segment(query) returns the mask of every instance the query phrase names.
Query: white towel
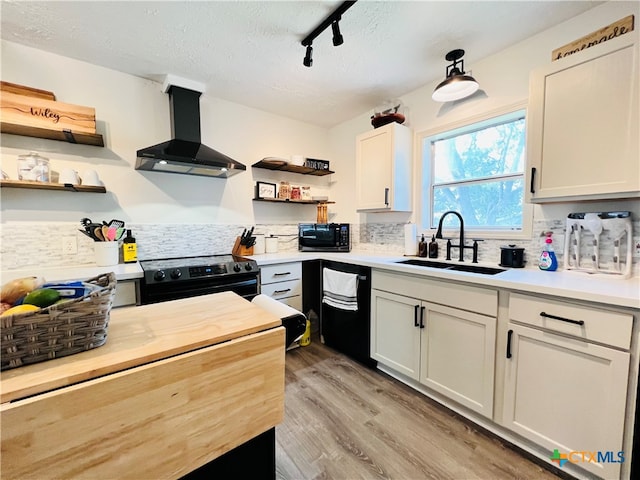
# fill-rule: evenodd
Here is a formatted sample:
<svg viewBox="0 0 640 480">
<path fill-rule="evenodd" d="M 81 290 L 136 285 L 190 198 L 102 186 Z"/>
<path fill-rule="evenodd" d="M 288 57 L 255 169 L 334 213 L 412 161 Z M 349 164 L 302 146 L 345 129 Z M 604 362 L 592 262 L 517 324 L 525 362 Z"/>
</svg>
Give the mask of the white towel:
<svg viewBox="0 0 640 480">
<path fill-rule="evenodd" d="M 354 274 L 341 272 L 325 268 L 323 268 L 323 303 L 325 303 L 339 309 L 357 311 L 358 309 L 357 297 L 358 281 L 358 275 Z"/>
</svg>

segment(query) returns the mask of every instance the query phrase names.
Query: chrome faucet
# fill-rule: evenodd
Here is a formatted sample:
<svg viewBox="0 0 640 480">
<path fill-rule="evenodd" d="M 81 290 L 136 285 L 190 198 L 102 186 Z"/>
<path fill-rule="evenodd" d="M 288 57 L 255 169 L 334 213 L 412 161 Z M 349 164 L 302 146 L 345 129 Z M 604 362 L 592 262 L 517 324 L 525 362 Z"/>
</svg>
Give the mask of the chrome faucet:
<svg viewBox="0 0 640 480">
<path fill-rule="evenodd" d="M 477 259 L 478 245 L 477 240 L 474 240 L 473 246 L 464 246 L 464 220 L 460 213 L 453 211 L 446 211 L 441 217 L 439 221 L 437 233 L 435 235 L 436 238 L 442 239 L 442 232 L 443 222 L 446 216 L 450 214 L 454 214 L 458 217 L 460 222 L 459 241 L 459 245 L 452 245 L 450 239 L 447 240 L 447 255 L 446 260 L 451 260 L 451 248 L 454 247 L 459 249 L 459 261 L 464 262 L 464 248 L 471 248 L 473 251 L 473 258 L 472 263 L 478 263 Z"/>
</svg>

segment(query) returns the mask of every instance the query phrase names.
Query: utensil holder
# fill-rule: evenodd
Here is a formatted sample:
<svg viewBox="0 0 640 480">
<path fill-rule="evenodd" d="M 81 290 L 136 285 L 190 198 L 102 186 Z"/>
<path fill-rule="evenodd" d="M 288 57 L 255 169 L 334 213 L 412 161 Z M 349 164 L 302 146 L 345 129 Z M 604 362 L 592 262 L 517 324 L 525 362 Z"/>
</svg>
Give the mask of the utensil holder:
<svg viewBox="0 0 640 480">
<path fill-rule="evenodd" d="M 119 255 L 118 242 L 112 241 L 105 241 L 101 242 L 94 242 L 94 247 L 95 261 L 98 266 L 113 266 L 119 264 Z"/>
<path fill-rule="evenodd" d="M 241 256 L 245 255 L 249 255 L 249 256 L 254 254 L 254 247 L 252 246 L 248 248 L 245 246 L 240 244 L 241 240 L 241 236 L 237 236 L 236 239 L 234 246 L 232 250 L 232 254 Z"/>
</svg>

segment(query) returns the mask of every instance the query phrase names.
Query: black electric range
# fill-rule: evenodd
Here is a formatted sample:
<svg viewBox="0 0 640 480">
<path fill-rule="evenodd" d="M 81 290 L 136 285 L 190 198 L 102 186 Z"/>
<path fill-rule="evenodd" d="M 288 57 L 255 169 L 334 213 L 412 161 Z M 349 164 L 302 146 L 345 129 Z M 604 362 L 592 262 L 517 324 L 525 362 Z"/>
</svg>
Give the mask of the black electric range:
<svg viewBox="0 0 640 480">
<path fill-rule="evenodd" d="M 227 291 L 232 291 L 250 300 L 260 293 L 259 268 L 256 261 L 247 258 L 234 255 L 203 256 L 142 260 L 139 262 L 144 272 L 144 276 L 140 286 L 141 304 L 148 304 L 171 300 Z"/>
</svg>

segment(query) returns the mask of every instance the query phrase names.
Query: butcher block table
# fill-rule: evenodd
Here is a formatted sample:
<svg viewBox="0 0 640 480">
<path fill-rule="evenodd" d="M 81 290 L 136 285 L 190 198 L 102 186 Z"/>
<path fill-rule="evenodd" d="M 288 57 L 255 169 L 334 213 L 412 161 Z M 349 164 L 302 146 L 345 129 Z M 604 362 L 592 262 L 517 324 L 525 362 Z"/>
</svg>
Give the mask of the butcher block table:
<svg viewBox="0 0 640 480">
<path fill-rule="evenodd" d="M 275 427 L 284 417 L 284 395 L 285 331 L 280 319 L 232 292 L 215 294 L 143 306 L 112 309 L 106 345 L 83 353 L 4 371 L 0 375 L 1 397 L 1 479 L 62 479 L 81 478 L 104 479 L 144 479 L 179 478 Z"/>
</svg>

